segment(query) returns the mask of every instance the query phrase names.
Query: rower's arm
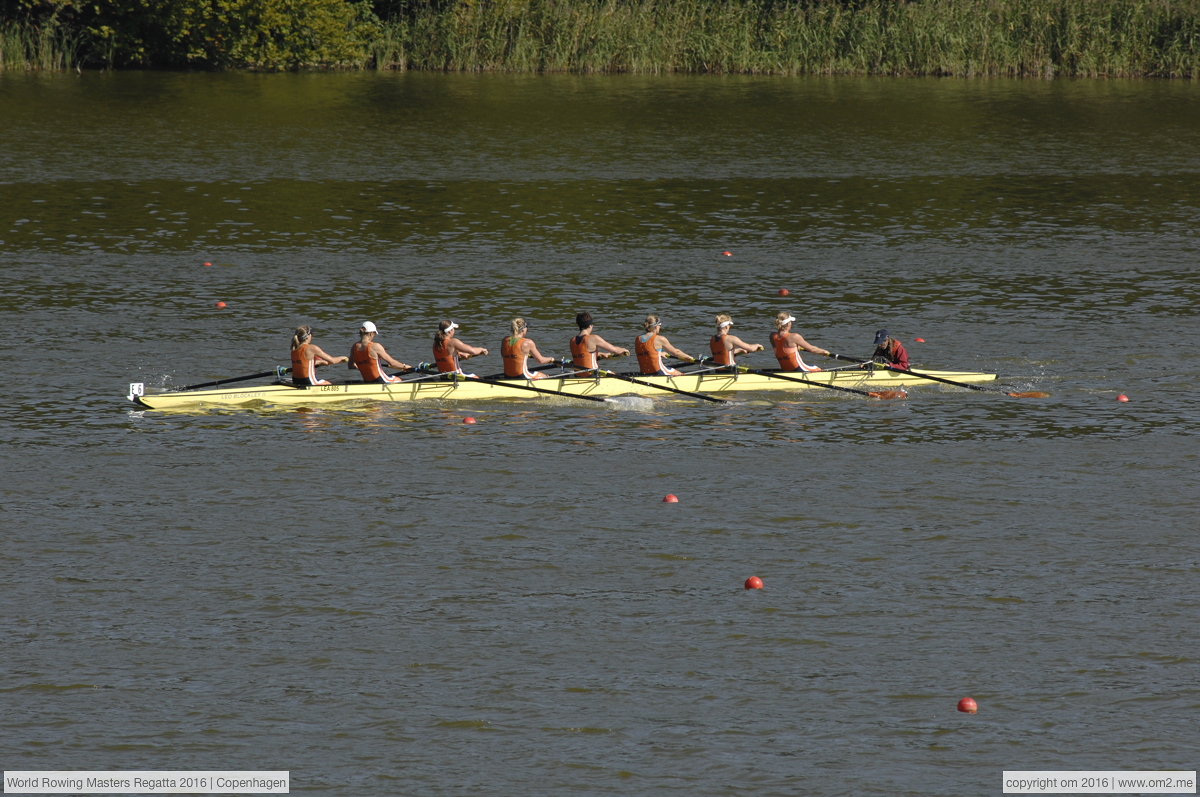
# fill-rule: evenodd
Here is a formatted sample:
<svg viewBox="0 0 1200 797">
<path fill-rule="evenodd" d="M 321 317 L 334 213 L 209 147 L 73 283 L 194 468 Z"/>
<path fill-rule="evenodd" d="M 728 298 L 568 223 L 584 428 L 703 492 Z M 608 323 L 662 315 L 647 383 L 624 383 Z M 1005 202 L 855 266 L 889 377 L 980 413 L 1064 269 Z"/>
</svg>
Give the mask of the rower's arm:
<svg viewBox="0 0 1200 797">
<path fill-rule="evenodd" d="M 456 338 L 451 338 L 452 345 L 462 358 L 468 358 L 476 356 L 487 355 L 488 349 L 481 347 L 474 347 L 464 343 Z"/>
<path fill-rule="evenodd" d="M 528 348 L 525 353 L 537 362 L 542 365 L 554 362 L 553 358 L 542 356 L 538 350 L 535 343 L 531 340 L 526 339 L 522 345 L 528 344 Z"/>
<path fill-rule="evenodd" d="M 675 347 L 663 336 L 659 335 L 658 340 L 662 345 L 663 349 L 675 357 L 682 360 L 693 360 L 695 359 Z"/>
<path fill-rule="evenodd" d="M 797 333 L 790 333 L 791 342 L 800 348 L 811 353 L 827 356 L 831 355 L 829 351 L 815 346 L 807 342 L 802 336 Z"/>
<path fill-rule="evenodd" d="M 314 365 L 336 364 L 344 362 L 349 362 L 349 358 L 345 356 L 335 358 L 326 353 L 314 344 L 312 344 L 312 350 L 314 354 Z"/>
<path fill-rule="evenodd" d="M 404 370 L 411 370 L 411 367 L 393 358 L 389 355 L 381 344 L 372 344 L 379 347 L 375 351 L 376 355 L 391 367 Z"/>
<path fill-rule="evenodd" d="M 749 344 L 732 335 L 727 335 L 728 341 L 733 344 L 735 353 L 748 353 L 756 351 L 761 351 L 765 348 L 760 344 Z"/>
<path fill-rule="evenodd" d="M 614 355 L 629 356 L 629 350 L 612 345 L 598 336 L 593 336 L 596 347 L 596 351 L 603 351 Z"/>
</svg>

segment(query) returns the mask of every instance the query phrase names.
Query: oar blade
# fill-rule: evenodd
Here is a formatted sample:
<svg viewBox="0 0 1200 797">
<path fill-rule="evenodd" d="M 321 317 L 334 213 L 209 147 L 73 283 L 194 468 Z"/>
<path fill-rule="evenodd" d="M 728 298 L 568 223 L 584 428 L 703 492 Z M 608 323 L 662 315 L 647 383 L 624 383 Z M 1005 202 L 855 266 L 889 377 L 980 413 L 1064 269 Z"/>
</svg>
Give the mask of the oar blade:
<svg viewBox="0 0 1200 797">
<path fill-rule="evenodd" d="M 1038 391 L 1028 391 L 1024 392 L 1009 392 L 1007 395 L 1018 398 L 1046 398 L 1051 397 L 1049 393 Z"/>
<path fill-rule="evenodd" d="M 886 391 L 868 391 L 868 395 L 873 398 L 885 400 L 898 399 L 907 399 L 908 395 L 907 391 L 901 390 L 890 390 Z"/>
</svg>

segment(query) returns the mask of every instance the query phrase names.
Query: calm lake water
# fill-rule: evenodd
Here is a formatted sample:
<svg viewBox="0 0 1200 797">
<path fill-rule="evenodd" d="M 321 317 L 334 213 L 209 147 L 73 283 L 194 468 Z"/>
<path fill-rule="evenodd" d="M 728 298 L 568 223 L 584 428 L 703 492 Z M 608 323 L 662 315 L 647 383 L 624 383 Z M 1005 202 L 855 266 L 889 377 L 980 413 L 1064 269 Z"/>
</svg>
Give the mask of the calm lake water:
<svg viewBox="0 0 1200 797">
<path fill-rule="evenodd" d="M 34 76 L 0 73 L 0 314 L 10 406 L 0 422 L 0 576 L 3 580 L 0 746 L 5 769 L 290 769 L 294 790 L 334 795 L 999 794 L 1003 769 L 1195 769 L 1199 750 L 1200 382 L 1200 86 L 1193 82 L 934 80 L 324 74 L 101 74 Z M 498 345 L 512 315 L 526 316 L 541 350 L 560 356 L 582 308 L 611 342 L 629 345 L 647 311 L 665 316 L 664 334 L 687 352 L 703 351 L 715 312 L 732 313 L 739 336 L 764 343 L 775 311 L 791 310 L 809 341 L 841 353 L 868 356 L 875 329 L 888 328 L 928 368 L 997 371 L 1008 385 L 1052 396 L 1021 400 L 930 385 L 889 403 L 822 391 L 775 394 L 728 407 L 665 399 L 643 414 L 557 400 L 140 413 L 123 399 L 129 381 L 155 388 L 262 371 L 286 362 L 290 329 L 309 322 L 326 351 L 345 353 L 361 320 L 377 322 L 389 352 L 407 362 L 425 361 L 438 318 L 455 318 L 466 341 L 493 349 L 480 371 L 499 371 Z M 973 717 L 954 710 L 966 694 L 981 706 Z"/>
</svg>

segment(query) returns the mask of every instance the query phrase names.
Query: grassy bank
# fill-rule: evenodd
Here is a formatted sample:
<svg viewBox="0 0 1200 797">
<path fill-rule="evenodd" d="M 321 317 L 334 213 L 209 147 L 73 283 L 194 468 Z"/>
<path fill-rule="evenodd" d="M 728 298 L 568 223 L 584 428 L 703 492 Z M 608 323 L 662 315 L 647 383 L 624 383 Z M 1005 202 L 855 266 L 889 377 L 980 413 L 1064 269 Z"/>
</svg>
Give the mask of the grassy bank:
<svg viewBox="0 0 1200 797">
<path fill-rule="evenodd" d="M 370 52 L 379 67 L 445 70 L 616 72 L 711 72 L 715 73 L 994 76 L 1200 76 L 1200 2 L 1192 0 L 924 0 L 920 2 L 865 2 L 854 7 L 842 2 L 730 2 L 726 0 L 608 0 L 581 3 L 568 0 L 456 0 L 443 11 L 419 10 L 388 24 Z"/>
<path fill-rule="evenodd" d="M 80 37 L 68 28 L 52 22 L 42 25 L 0 22 L 0 70 L 59 70 L 72 68 L 78 63 L 81 44 Z"/>
<path fill-rule="evenodd" d="M 464 71 L 809 74 L 858 75 L 1200 77 L 1200 0 L 791 0 L 450 0 L 402 7 L 393 18 L 354 29 L 340 45 L 344 67 Z M 87 38 L 73 37 L 66 29 L 0 24 L 0 68 L 58 69 L 105 60 L 89 49 Z M 271 66 L 270 62 L 245 62 L 227 58 L 197 62 L 194 66 Z M 283 67 L 307 63 L 298 59 Z"/>
</svg>

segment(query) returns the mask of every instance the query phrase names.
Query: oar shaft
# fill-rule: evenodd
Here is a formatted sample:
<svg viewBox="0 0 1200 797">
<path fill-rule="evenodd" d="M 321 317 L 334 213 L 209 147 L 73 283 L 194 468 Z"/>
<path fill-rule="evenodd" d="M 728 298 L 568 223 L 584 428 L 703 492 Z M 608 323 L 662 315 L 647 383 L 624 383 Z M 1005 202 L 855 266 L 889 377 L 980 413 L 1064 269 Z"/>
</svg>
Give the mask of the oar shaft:
<svg viewBox="0 0 1200 797">
<path fill-rule="evenodd" d="M 725 404 L 732 403 L 727 400 L 713 397 L 698 393 L 692 392 L 654 383 L 648 382 L 631 377 L 615 374 L 607 374 L 607 377 L 614 378 L 634 384 L 645 386 L 711 402 Z"/>
<path fill-rule="evenodd" d="M 907 374 L 920 378 L 983 392 L 996 392 L 1003 393 L 1006 391 L 1000 391 L 931 375 L 909 369 L 903 369 L 887 363 L 874 363 L 874 361 L 850 357 L 845 355 L 831 354 L 832 359 L 839 359 L 864 364 L 873 363 L 878 367 L 898 373 Z"/>
<path fill-rule="evenodd" d="M 170 389 L 164 392 L 170 393 L 181 392 L 210 387 L 214 387 L 226 384 L 273 376 L 280 373 L 277 369 L 272 371 L 232 378 L 219 380 L 174 388 Z M 291 369 L 283 369 L 282 373 L 289 373 Z"/>
<path fill-rule="evenodd" d="M 568 393 L 564 393 L 557 391 L 538 388 L 528 385 L 523 385 L 508 381 L 501 382 L 493 379 L 480 378 L 475 381 L 511 388 L 545 394 L 558 397 L 575 398 L 603 403 L 607 401 L 605 398 Z"/>
<path fill-rule="evenodd" d="M 869 397 L 873 397 L 870 392 L 858 389 L 839 386 L 814 381 L 803 378 L 784 376 L 774 372 L 759 370 L 744 369 L 748 372 L 768 377 L 797 383 L 840 391 L 852 393 Z"/>
</svg>

